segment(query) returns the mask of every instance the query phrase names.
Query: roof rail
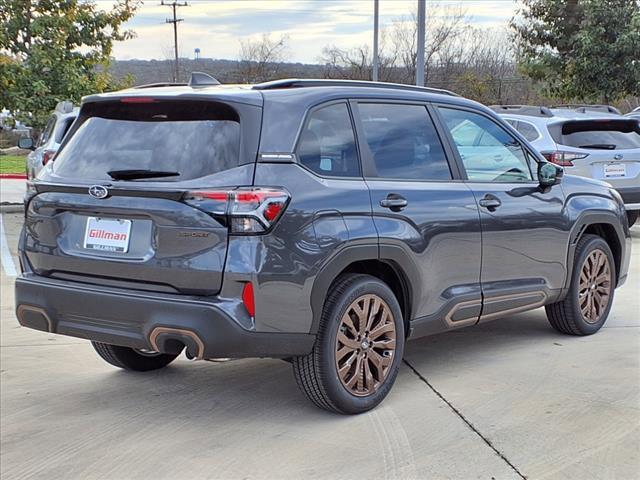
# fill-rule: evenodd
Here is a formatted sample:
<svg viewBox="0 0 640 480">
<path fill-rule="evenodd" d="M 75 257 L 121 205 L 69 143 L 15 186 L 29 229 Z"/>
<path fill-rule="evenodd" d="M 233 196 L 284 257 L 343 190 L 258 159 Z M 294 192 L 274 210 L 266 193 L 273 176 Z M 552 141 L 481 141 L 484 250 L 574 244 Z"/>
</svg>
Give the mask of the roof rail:
<svg viewBox="0 0 640 480">
<path fill-rule="evenodd" d="M 562 104 L 553 106 L 550 108 L 567 109 L 573 109 L 581 113 L 585 113 L 587 111 L 594 111 L 605 112 L 615 114 L 622 115 L 621 111 L 614 107 L 610 105 L 600 105 L 578 104 Z"/>
<path fill-rule="evenodd" d="M 522 105 L 492 105 L 488 107 L 498 113 L 506 113 L 518 115 L 524 115 L 542 117 L 554 117 L 553 112 L 547 107 L 542 106 Z"/>
<path fill-rule="evenodd" d="M 157 88 L 162 87 L 181 86 L 185 86 L 188 84 L 184 83 L 164 82 L 160 82 L 158 83 L 145 84 L 141 85 L 132 87 L 134 89 L 138 89 Z"/>
<path fill-rule="evenodd" d="M 434 93 L 452 96 L 460 96 L 450 91 L 443 89 L 402 84 L 393 83 L 352 80 L 316 79 L 282 79 L 253 85 L 251 89 L 260 90 L 265 90 L 308 87 L 326 87 L 330 86 L 353 87 L 380 88 L 388 89 L 405 90 Z"/>
</svg>

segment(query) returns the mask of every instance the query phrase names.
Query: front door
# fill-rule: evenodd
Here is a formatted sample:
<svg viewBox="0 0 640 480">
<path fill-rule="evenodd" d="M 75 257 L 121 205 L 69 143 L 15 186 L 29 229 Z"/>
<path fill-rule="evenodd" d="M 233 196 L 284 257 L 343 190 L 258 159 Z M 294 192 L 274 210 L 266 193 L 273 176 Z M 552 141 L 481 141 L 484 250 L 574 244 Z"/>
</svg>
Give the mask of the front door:
<svg viewBox="0 0 640 480">
<path fill-rule="evenodd" d="M 566 274 L 565 268 L 568 238 L 567 227 L 563 212 L 564 196 L 559 185 L 541 191 L 537 179 L 537 161 L 515 137 L 490 117 L 475 111 L 440 106 L 438 110 L 442 121 L 449 133 L 467 177 L 466 184 L 472 189 L 479 207 L 482 229 L 482 270 L 481 279 L 484 302 L 481 320 L 487 320 L 506 313 L 521 311 L 543 305 L 556 296 L 564 285 Z"/>
<path fill-rule="evenodd" d="M 378 231 L 381 258 L 388 261 L 400 263 L 407 275 L 412 298 L 411 323 L 415 336 L 476 323 L 479 317 L 481 305 L 480 273 L 481 243 L 479 214 L 473 193 L 459 177 L 457 166 L 449 163 L 445 149 L 437 133 L 426 105 L 420 104 L 374 102 L 368 100 L 353 103 L 365 178 L 370 190 L 375 225 Z"/>
</svg>

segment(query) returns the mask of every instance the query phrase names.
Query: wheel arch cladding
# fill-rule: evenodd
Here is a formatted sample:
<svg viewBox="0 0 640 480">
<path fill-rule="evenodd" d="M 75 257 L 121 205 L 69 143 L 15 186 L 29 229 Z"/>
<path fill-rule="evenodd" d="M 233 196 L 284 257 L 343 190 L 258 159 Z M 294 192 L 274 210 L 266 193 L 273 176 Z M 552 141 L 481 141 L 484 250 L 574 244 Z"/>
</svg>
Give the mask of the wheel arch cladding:
<svg viewBox="0 0 640 480">
<path fill-rule="evenodd" d="M 578 218 L 574 225 L 568 257 L 567 281 L 567 286 L 571 278 L 576 247 L 580 239 L 586 234 L 593 234 L 603 238 L 610 248 L 614 257 L 616 273 L 616 284 L 620 281 L 622 267 L 624 234 L 622 230 L 617 217 L 612 213 L 594 213 L 586 212 Z"/>
<path fill-rule="evenodd" d="M 405 334 L 407 330 L 411 313 L 410 293 L 406 276 L 399 265 L 392 261 L 375 259 L 373 260 L 363 260 L 354 262 L 348 265 L 340 274 L 349 273 L 354 273 L 367 274 L 376 277 L 386 284 L 393 292 L 400 306 L 405 324 Z"/>
<path fill-rule="evenodd" d="M 619 240 L 614 226 L 609 223 L 594 223 L 588 225 L 586 229 L 584 230 L 583 235 L 588 234 L 593 234 L 602 238 L 609 246 L 613 254 L 616 272 L 616 284 L 619 279 L 621 267 L 622 246 Z"/>
<path fill-rule="evenodd" d="M 321 270 L 314 283 L 311 300 L 313 315 L 313 321 L 310 333 L 317 333 L 320 319 L 327 295 L 332 285 L 339 276 L 345 273 L 359 273 L 371 275 L 379 279 L 389 286 L 399 303 L 403 314 L 404 322 L 408 326 L 411 313 L 411 301 L 412 297 L 409 280 L 402 268 L 396 262 L 389 260 L 382 260 L 378 258 L 378 245 L 359 245 L 345 248 L 333 257 Z"/>
</svg>

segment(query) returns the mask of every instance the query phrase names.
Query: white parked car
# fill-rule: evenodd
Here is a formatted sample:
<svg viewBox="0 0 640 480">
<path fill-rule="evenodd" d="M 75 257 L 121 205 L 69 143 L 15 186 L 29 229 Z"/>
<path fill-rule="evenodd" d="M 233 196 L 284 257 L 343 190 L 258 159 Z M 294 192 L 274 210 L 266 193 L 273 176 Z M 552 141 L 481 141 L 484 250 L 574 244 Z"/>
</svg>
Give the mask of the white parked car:
<svg viewBox="0 0 640 480">
<path fill-rule="evenodd" d="M 34 150 L 27 156 L 27 177 L 31 179 L 35 178 L 40 170 L 53 158 L 63 140 L 65 135 L 78 115 L 78 108 L 73 106 L 72 102 L 59 102 L 34 146 L 32 139 L 28 138 L 22 138 L 19 145 L 23 148 L 30 148 Z M 30 144 L 27 140 L 31 140 Z"/>
<path fill-rule="evenodd" d="M 490 107 L 524 136 L 543 155 L 550 161 L 564 167 L 566 173 L 605 181 L 611 184 L 620 194 L 624 201 L 630 226 L 635 223 L 640 213 L 640 119 L 622 115 L 614 107 L 603 105 L 565 105 L 551 108 L 538 106 L 516 105 L 495 105 Z"/>
</svg>

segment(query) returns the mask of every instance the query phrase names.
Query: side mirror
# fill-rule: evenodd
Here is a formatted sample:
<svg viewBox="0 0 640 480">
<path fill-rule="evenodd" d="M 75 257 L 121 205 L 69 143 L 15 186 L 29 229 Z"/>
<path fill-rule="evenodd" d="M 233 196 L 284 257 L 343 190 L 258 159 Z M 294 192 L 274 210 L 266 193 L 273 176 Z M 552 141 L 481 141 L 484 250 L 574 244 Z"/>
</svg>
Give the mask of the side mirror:
<svg viewBox="0 0 640 480">
<path fill-rule="evenodd" d="M 34 143 L 32 138 L 28 137 L 23 137 L 18 140 L 18 147 L 21 149 L 29 150 L 33 150 L 34 148 Z"/>
<path fill-rule="evenodd" d="M 538 178 L 540 187 L 545 188 L 560 184 L 564 172 L 561 167 L 549 162 L 540 163 L 538 167 Z"/>
</svg>

